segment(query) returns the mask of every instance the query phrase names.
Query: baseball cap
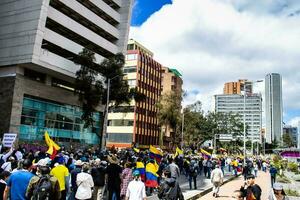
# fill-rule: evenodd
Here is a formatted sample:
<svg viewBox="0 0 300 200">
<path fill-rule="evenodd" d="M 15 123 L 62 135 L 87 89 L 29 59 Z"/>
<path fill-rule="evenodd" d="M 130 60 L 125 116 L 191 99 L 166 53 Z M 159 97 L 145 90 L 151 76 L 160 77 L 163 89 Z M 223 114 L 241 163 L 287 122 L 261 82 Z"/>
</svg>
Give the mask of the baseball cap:
<svg viewBox="0 0 300 200">
<path fill-rule="evenodd" d="M 255 176 L 252 174 L 248 174 L 250 175 L 247 175 L 246 179 L 255 179 Z"/>
<path fill-rule="evenodd" d="M 136 176 L 140 176 L 140 174 L 139 170 L 134 170 L 133 172 L 133 176 L 136 177 Z"/>
</svg>

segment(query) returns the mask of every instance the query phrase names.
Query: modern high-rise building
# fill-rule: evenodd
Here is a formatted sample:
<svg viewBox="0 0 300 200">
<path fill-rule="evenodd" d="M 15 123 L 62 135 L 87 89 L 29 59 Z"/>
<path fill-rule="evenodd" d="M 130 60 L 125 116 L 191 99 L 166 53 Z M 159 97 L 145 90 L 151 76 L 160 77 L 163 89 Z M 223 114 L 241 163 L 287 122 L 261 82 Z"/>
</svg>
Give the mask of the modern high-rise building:
<svg viewBox="0 0 300 200">
<path fill-rule="evenodd" d="M 244 91 L 245 82 L 246 84 L 247 82 L 246 87 L 246 92 L 248 93 L 252 93 L 252 84 L 249 84 L 248 80 L 246 79 L 241 79 L 236 82 L 228 82 L 224 84 L 223 93 L 224 94 L 241 94 L 241 91 Z"/>
<path fill-rule="evenodd" d="M 178 102 L 178 107 L 181 107 L 181 101 L 182 89 L 183 81 L 181 77 L 182 76 L 180 72 L 174 68 L 162 67 L 162 96 L 174 93 L 179 95 L 180 99 Z M 163 126 L 162 128 L 163 138 L 162 138 L 164 147 L 165 146 L 168 146 L 174 137 L 174 130 L 173 130 L 169 127 Z"/>
<path fill-rule="evenodd" d="M 279 143 L 279 145 L 282 141 L 283 119 L 282 115 L 283 111 L 282 102 L 282 79 L 280 74 L 276 73 L 271 73 L 266 75 L 265 80 L 265 102 L 266 124 L 266 140 L 269 144 L 275 141 Z"/>
<path fill-rule="evenodd" d="M 18 139 L 32 142 L 43 139 L 43 134 L 46 130 L 55 140 L 63 142 L 77 142 L 91 144 L 99 144 L 101 132 L 100 118 L 102 117 L 101 110 L 94 113 L 94 127 L 84 128 L 81 118 L 82 112 L 77 96 L 74 96 L 74 87 L 75 73 L 81 68 L 73 62 L 84 47 L 94 52 L 97 64 L 104 59 L 121 52 L 125 53 L 128 37 L 133 0 L 13 0 L 0 2 L 0 36 L 1 40 L 0 45 L 0 134 L 7 132 L 19 134 Z"/>
<path fill-rule="evenodd" d="M 242 123 L 244 120 L 244 112 L 245 114 L 245 122 L 248 127 L 246 134 L 247 138 L 255 142 L 261 142 L 261 135 L 262 113 L 262 98 L 260 94 L 255 94 L 247 95 L 245 99 L 243 95 L 233 94 L 223 94 L 219 95 L 215 95 L 215 112 L 238 114 Z M 232 134 L 230 133 L 223 133 L 220 139 L 224 138 L 226 140 L 233 137 L 229 137 L 225 134 Z"/>
<path fill-rule="evenodd" d="M 125 78 L 127 80 L 130 87 L 136 87 L 138 92 L 144 95 L 143 99 L 137 102 L 133 101 L 128 105 L 123 105 L 116 107 L 112 107 L 109 111 L 107 132 L 108 136 L 107 145 L 108 147 L 112 146 L 124 148 L 125 147 L 130 147 L 133 143 L 139 147 L 146 147 L 150 145 L 159 145 L 159 137 L 160 131 L 157 116 L 157 111 L 156 102 L 158 102 L 161 92 L 162 65 L 153 59 L 153 53 L 145 47 L 133 39 L 129 40 L 127 48 L 126 63 L 123 70 L 126 75 Z"/>
</svg>

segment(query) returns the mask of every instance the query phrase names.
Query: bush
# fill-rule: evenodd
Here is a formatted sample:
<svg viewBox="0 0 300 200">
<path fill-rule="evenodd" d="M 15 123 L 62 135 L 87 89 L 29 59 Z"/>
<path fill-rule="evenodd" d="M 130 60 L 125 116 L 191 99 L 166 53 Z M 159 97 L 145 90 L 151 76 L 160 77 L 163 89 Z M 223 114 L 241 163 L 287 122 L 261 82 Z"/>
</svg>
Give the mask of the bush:
<svg viewBox="0 0 300 200">
<path fill-rule="evenodd" d="M 280 177 L 280 175 L 277 179 L 277 182 L 286 183 L 291 183 L 291 181 L 286 177 L 284 176 Z"/>
<path fill-rule="evenodd" d="M 288 170 L 289 170 L 296 173 L 297 171 L 298 173 L 298 164 L 296 163 L 291 162 L 289 163 L 288 164 L 288 168 L 287 166 Z"/>
<path fill-rule="evenodd" d="M 299 197 L 300 195 L 296 190 L 286 189 L 288 190 L 284 190 L 287 196 L 290 196 Z"/>
</svg>

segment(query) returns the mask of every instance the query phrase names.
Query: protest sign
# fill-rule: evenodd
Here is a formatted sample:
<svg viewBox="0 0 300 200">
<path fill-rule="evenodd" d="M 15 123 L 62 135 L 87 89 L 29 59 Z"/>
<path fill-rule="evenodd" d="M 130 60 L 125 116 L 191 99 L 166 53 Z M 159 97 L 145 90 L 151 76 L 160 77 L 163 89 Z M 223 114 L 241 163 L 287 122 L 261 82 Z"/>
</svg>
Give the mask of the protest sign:
<svg viewBox="0 0 300 200">
<path fill-rule="evenodd" d="M 13 143 L 15 142 L 17 135 L 16 133 L 4 133 L 2 143 L 3 147 L 12 147 Z"/>
</svg>

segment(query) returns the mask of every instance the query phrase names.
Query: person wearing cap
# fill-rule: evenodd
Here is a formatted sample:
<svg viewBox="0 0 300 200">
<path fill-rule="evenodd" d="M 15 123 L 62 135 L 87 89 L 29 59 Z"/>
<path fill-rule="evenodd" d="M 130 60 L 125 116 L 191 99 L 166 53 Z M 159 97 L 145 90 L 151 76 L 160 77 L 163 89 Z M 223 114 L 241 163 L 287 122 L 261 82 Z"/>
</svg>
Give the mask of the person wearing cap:
<svg viewBox="0 0 300 200">
<path fill-rule="evenodd" d="M 77 160 L 76 162 L 75 160 L 74 166 L 75 164 L 75 169 L 74 169 L 70 172 L 71 176 L 71 193 L 69 197 L 69 200 L 75 200 L 75 195 L 77 191 L 77 186 L 76 182 L 77 176 L 80 172 L 81 173 L 83 162 L 81 160 Z"/>
<path fill-rule="evenodd" d="M 141 180 L 140 178 L 140 174 L 139 170 L 134 170 L 133 174 L 132 175 L 134 179 L 130 182 L 127 188 L 125 200 L 146 200 L 146 194 L 145 185 Z"/>
<path fill-rule="evenodd" d="M 219 165 L 216 165 L 214 170 L 211 173 L 211 181 L 213 185 L 213 196 L 217 198 L 219 196 L 218 192 L 219 193 L 220 186 L 222 185 L 224 176 L 222 170 L 221 170 Z"/>
<path fill-rule="evenodd" d="M 50 176 L 51 175 L 57 178 L 59 182 L 60 189 L 61 195 L 61 199 L 64 200 L 66 199 L 67 191 L 69 176 L 69 172 L 65 165 L 64 164 L 64 158 L 60 156 L 57 160 L 58 164 L 58 165 L 53 168 L 50 172 Z"/>
<path fill-rule="evenodd" d="M 245 198 L 247 199 L 245 200 L 261 200 L 261 193 L 262 191 L 259 185 L 255 184 L 255 176 L 252 174 L 251 174 L 246 177 L 246 181 L 243 186 L 241 186 L 240 190 Z"/>
<path fill-rule="evenodd" d="M 268 200 L 289 200 L 289 199 L 286 195 L 283 189 L 283 186 L 279 183 L 274 183 L 273 185 L 273 189 L 270 193 L 269 198 L 268 196 Z"/>
<path fill-rule="evenodd" d="M 34 194 L 34 192 L 39 183 L 39 181 L 43 178 L 45 178 L 49 180 L 51 184 L 51 191 L 49 196 L 51 200 L 58 200 L 62 197 L 61 196 L 58 179 L 53 176 L 50 176 L 50 168 L 46 165 L 49 163 L 49 159 L 48 161 L 47 158 L 37 161 L 39 162 L 36 164 L 37 168 L 37 172 L 38 176 L 34 176 L 31 178 L 26 191 L 26 195 L 27 199 L 34 199 L 35 192 Z"/>
</svg>

